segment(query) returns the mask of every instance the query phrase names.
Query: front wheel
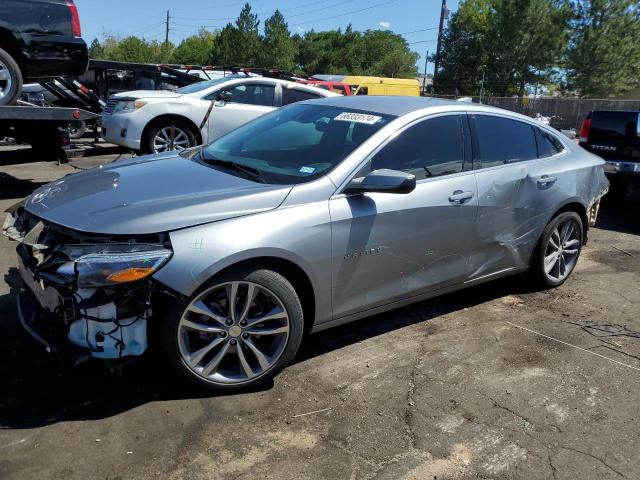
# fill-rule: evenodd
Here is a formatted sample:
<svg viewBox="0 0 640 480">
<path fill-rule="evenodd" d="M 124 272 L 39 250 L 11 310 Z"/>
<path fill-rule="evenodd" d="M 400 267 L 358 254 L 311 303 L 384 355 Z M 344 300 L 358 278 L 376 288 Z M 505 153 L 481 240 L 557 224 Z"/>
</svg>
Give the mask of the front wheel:
<svg viewBox="0 0 640 480">
<path fill-rule="evenodd" d="M 256 270 L 248 272 L 234 272 L 215 279 L 197 292 L 169 316 L 165 325 L 165 348 L 168 359 L 178 373 L 192 382 L 211 391 L 235 391 L 258 386 L 273 378 L 292 360 L 298 349 L 303 333 L 303 313 L 299 298 L 291 284 L 281 274 L 268 270 Z"/>
<path fill-rule="evenodd" d="M 160 153 L 177 150 L 181 150 L 196 146 L 198 143 L 196 134 L 188 124 L 180 120 L 168 119 L 164 119 L 158 121 L 151 127 L 143 140 L 142 145 L 143 153 Z"/>
<path fill-rule="evenodd" d="M 575 212 L 564 212 L 557 216 L 548 224 L 543 233 L 533 258 L 532 267 L 533 272 L 544 285 L 552 287 L 558 286 L 565 282 L 575 268 L 583 244 L 584 234 L 584 227 L 581 217 Z"/>
</svg>

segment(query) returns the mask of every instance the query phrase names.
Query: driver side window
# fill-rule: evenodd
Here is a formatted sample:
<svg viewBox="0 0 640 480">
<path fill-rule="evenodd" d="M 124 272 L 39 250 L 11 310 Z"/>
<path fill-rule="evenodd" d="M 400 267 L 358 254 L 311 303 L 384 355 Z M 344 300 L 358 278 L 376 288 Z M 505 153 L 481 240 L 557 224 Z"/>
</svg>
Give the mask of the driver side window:
<svg viewBox="0 0 640 480">
<path fill-rule="evenodd" d="M 208 101 L 222 96 L 228 97 L 228 103 L 236 103 L 253 105 L 270 106 L 274 106 L 275 88 L 273 85 L 261 84 L 242 84 L 227 88 L 225 88 L 207 97 Z M 214 98 L 208 98 L 212 96 Z"/>
<path fill-rule="evenodd" d="M 418 180 L 426 178 L 446 175 L 462 172 L 464 165 L 464 141 L 461 115 L 445 115 L 419 122 L 403 131 L 375 154 L 371 161 L 371 170 L 384 169 L 400 170 L 414 174 Z"/>
</svg>

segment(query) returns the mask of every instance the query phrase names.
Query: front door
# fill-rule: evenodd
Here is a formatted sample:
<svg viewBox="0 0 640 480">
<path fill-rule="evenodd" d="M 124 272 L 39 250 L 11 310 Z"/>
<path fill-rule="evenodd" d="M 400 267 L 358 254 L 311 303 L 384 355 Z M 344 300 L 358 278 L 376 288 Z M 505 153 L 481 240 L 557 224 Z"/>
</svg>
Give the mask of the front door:
<svg viewBox="0 0 640 480">
<path fill-rule="evenodd" d="M 256 82 L 248 82 L 228 87 L 213 93 L 210 99 L 215 102 L 208 120 L 208 140 L 212 141 L 234 129 L 258 117 L 275 109 L 275 85 Z M 215 101 L 221 97 L 226 100 Z"/>
<path fill-rule="evenodd" d="M 467 142 L 466 116 L 458 114 L 448 114 L 419 121 L 403 130 L 379 150 L 370 160 L 370 170 L 388 168 L 413 173 L 417 178 L 416 190 L 408 194 L 373 193 L 354 196 L 337 195 L 329 201 L 332 222 L 333 290 L 333 309 L 336 318 L 464 281 L 467 277 L 470 252 L 473 246 L 477 208 L 476 181 L 470 166 L 470 149 Z"/>
</svg>

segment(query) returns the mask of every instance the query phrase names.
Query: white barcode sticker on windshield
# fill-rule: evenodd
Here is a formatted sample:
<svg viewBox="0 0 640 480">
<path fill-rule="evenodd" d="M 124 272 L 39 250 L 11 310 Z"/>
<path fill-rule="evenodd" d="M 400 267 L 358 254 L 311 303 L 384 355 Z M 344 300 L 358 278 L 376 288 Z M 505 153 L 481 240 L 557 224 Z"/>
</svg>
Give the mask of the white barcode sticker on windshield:
<svg viewBox="0 0 640 480">
<path fill-rule="evenodd" d="M 368 124 L 370 125 L 375 123 L 383 117 L 373 115 L 360 113 L 350 112 L 342 112 L 334 118 L 334 120 L 341 121 L 345 121 L 359 123 Z"/>
</svg>

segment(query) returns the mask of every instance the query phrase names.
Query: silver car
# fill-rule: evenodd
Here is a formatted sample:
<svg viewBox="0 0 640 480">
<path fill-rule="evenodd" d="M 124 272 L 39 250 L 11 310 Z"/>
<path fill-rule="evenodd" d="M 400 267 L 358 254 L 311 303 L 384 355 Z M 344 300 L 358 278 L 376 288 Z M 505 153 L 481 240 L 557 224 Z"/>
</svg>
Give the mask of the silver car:
<svg viewBox="0 0 640 480">
<path fill-rule="evenodd" d="M 213 390 L 234 390 L 256 385 L 273 377 L 293 359 L 303 335 L 483 282 L 528 270 L 544 286 L 560 286 L 573 271 L 608 185 L 601 161 L 549 127 L 517 114 L 480 105 L 422 98 L 361 96 L 330 98 L 297 103 L 263 116 L 204 147 L 134 159 L 64 177 L 35 191 L 7 220 L 4 233 L 19 241 L 19 267 L 24 284 L 18 305 L 23 326 L 51 350 L 115 360 L 143 354 L 148 348 L 161 348 L 179 374 Z"/>
</svg>

